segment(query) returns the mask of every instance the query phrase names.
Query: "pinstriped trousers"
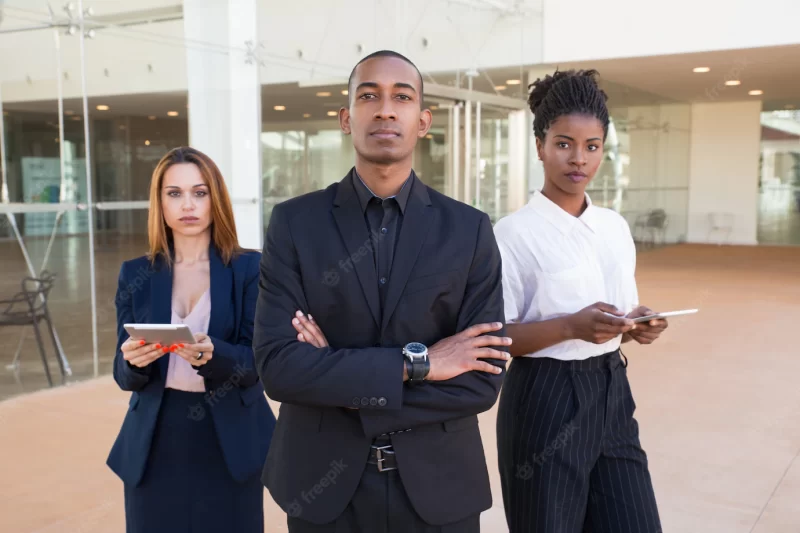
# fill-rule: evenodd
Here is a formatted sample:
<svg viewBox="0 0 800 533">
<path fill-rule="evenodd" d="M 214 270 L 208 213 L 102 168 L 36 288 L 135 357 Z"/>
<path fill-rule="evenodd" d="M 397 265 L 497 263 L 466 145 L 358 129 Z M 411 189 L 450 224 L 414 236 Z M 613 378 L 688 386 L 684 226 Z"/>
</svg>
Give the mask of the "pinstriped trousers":
<svg viewBox="0 0 800 533">
<path fill-rule="evenodd" d="M 506 376 L 498 408 L 497 427 L 498 456 L 505 510 L 510 533 L 658 533 L 662 531 L 645 452 L 641 448 L 637 423 L 633 416 L 635 407 L 626 373 L 626 364 L 622 364 L 619 350 L 582 361 L 564 361 L 548 358 L 515 358 Z"/>
</svg>

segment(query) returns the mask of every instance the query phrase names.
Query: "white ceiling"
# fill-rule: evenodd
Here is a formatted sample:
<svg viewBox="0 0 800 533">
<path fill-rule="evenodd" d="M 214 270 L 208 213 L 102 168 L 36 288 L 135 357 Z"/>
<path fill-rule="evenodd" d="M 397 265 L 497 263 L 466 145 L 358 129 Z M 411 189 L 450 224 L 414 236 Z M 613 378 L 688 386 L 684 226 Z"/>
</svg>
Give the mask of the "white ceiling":
<svg viewBox="0 0 800 533">
<path fill-rule="evenodd" d="M 594 68 L 599 71 L 604 90 L 608 93 L 610 106 L 617 107 L 675 102 L 718 102 L 762 99 L 765 111 L 800 107 L 800 45 L 777 47 L 584 62 L 544 66 L 545 69 Z M 334 119 L 327 116 L 327 111 L 336 111 L 348 101 L 341 91 L 346 88 L 343 82 L 328 86 L 303 87 L 293 84 L 266 85 L 262 86 L 262 117 L 265 122 L 285 122 Z M 97 97 L 90 98 L 90 112 L 94 115 L 123 116 L 155 116 L 167 119 L 167 111 L 179 111 L 179 119 L 187 116 L 187 92 L 171 92 Z M 480 71 L 473 79 L 473 90 L 526 99 L 527 69 L 518 67 Z M 467 77 L 462 73 L 424 73 L 424 81 L 467 88 Z M 4 103 L 5 109 L 57 113 L 55 100 L 21 103 Z M 80 116 L 82 104 L 79 99 L 65 100 L 65 109 Z M 742 82 L 740 86 L 725 86 L 725 80 L 737 78 Z M 692 72 L 693 67 L 710 67 L 710 72 L 699 74 Z M 748 91 L 755 89 L 764 91 L 763 96 L 748 96 Z M 94 108 L 99 104 L 109 105 L 110 110 L 102 113 Z M 332 96 L 318 97 L 317 92 L 330 92 Z M 286 106 L 284 111 L 273 110 L 276 105 Z M 520 80 L 520 84 L 510 85 L 507 80 Z M 429 99 L 428 104 L 436 105 L 436 99 Z M 495 90 L 498 85 L 505 85 L 505 89 Z"/>
<path fill-rule="evenodd" d="M 709 52 L 638 58 L 633 58 L 549 65 L 553 68 L 596 68 L 605 82 L 612 84 L 614 89 L 609 93 L 611 105 L 618 106 L 627 98 L 625 88 L 631 93 L 637 92 L 634 99 L 647 95 L 667 101 L 680 102 L 712 102 L 741 101 L 755 98 L 764 101 L 764 111 L 783 109 L 788 105 L 800 108 L 800 45 Z M 706 73 L 695 73 L 691 70 L 696 67 L 709 67 L 710 71 Z M 725 81 L 734 79 L 741 81 L 740 86 L 726 86 Z M 748 96 L 749 90 L 761 90 L 765 93 L 760 96 Z M 624 105 L 633 105 L 625 101 Z"/>
</svg>

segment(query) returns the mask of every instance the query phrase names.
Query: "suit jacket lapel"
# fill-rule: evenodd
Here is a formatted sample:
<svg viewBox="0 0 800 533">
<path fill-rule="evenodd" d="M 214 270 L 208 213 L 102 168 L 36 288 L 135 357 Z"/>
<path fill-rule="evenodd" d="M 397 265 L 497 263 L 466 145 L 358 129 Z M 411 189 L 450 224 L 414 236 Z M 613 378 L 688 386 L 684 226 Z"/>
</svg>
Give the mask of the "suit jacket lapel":
<svg viewBox="0 0 800 533">
<path fill-rule="evenodd" d="M 385 329 L 397 305 L 431 227 L 435 224 L 436 210 L 432 207 L 426 186 L 413 174 L 413 181 L 409 199 L 403 217 L 403 221 L 392 264 L 384 309 L 382 317 L 381 335 Z"/>
<path fill-rule="evenodd" d="M 168 267 L 163 259 L 160 256 L 153 267 L 154 271 L 150 283 L 150 308 L 151 323 L 158 324 L 167 324 L 171 323 L 172 278 L 172 269 Z M 157 360 L 161 378 L 165 381 L 168 368 L 169 358 L 167 353 Z"/>
<path fill-rule="evenodd" d="M 215 247 L 211 244 L 209 251 L 210 273 L 210 287 L 211 309 L 209 321 L 208 332 L 208 336 L 220 338 L 224 336 L 224 330 L 229 311 L 233 293 L 232 289 L 233 281 L 232 268 L 225 266 Z"/>
<path fill-rule="evenodd" d="M 349 175 L 339 183 L 333 209 L 333 215 L 350 257 L 343 257 L 337 266 L 343 270 L 353 268 L 360 284 L 375 322 L 376 327 L 380 325 L 380 301 L 373 255 L 373 241 L 368 231 L 363 212 L 352 183 L 353 170 Z M 366 246 L 368 251 L 366 255 L 360 255 L 359 250 Z M 357 257 L 358 261 L 352 261 L 351 257 Z"/>
</svg>

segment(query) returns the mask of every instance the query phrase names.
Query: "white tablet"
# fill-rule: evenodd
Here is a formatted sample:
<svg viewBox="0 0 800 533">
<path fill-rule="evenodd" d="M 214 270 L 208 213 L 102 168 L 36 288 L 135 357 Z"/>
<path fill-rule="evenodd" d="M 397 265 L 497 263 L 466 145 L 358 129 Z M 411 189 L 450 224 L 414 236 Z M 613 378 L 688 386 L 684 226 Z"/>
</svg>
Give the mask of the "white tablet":
<svg viewBox="0 0 800 533">
<path fill-rule="evenodd" d="M 179 343 L 194 344 L 195 340 L 191 330 L 187 325 L 177 324 L 126 324 L 123 326 L 133 340 L 144 340 L 149 344 L 159 343 L 163 346 L 168 346 Z"/>
<path fill-rule="evenodd" d="M 634 323 L 639 323 L 665 318 L 684 315 L 693 314 L 697 313 L 700 310 L 696 309 L 691 309 L 687 310 L 683 310 L 659 313 L 651 315 L 640 317 L 633 319 Z"/>
</svg>

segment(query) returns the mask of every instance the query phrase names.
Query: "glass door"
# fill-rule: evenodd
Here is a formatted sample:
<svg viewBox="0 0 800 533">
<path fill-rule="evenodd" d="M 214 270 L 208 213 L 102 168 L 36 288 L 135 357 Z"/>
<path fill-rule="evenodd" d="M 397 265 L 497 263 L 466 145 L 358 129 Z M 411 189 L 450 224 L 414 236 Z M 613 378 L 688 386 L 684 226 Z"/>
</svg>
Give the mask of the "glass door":
<svg viewBox="0 0 800 533">
<path fill-rule="evenodd" d="M 484 211 L 489 215 L 493 223 L 515 210 L 527 201 L 527 181 L 525 177 L 527 132 L 525 112 L 520 109 L 484 103 L 479 92 L 470 92 L 472 100 L 451 100 L 438 97 L 430 107 L 433 113 L 433 125 L 428 135 L 416 148 L 414 167 L 425 183 L 444 194 Z"/>
</svg>

